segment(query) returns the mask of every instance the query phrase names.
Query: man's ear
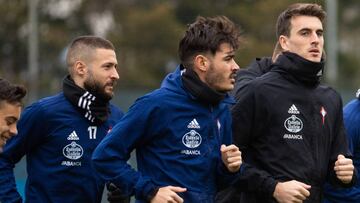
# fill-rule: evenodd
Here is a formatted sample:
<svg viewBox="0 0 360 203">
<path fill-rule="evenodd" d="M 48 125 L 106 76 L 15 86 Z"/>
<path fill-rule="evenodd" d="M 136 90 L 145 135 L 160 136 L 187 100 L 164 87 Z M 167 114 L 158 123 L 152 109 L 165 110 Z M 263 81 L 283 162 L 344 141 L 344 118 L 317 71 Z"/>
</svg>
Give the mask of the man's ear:
<svg viewBox="0 0 360 203">
<path fill-rule="evenodd" d="M 82 61 L 76 61 L 74 65 L 74 71 L 77 75 L 82 76 L 84 76 L 86 73 L 87 72 L 87 68 L 86 64 Z"/>
<path fill-rule="evenodd" d="M 288 51 L 289 50 L 288 45 L 288 37 L 284 35 L 280 35 L 279 39 L 279 43 L 281 47 L 284 51 Z"/>
<path fill-rule="evenodd" d="M 194 67 L 200 70 L 201 71 L 206 72 L 210 64 L 210 63 L 207 57 L 203 55 L 199 54 L 200 55 L 195 56 L 194 61 Z"/>
</svg>

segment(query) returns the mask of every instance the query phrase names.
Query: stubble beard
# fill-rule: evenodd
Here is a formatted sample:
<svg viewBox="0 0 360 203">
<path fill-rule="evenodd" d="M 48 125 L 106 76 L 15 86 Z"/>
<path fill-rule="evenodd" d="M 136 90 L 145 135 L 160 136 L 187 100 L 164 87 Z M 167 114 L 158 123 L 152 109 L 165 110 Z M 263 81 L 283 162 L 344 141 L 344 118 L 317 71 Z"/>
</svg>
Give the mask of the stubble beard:
<svg viewBox="0 0 360 203">
<path fill-rule="evenodd" d="M 107 101 L 110 101 L 112 99 L 113 95 L 113 93 L 109 93 L 105 92 L 105 89 L 106 85 L 99 84 L 101 83 L 97 81 L 92 77 L 90 78 L 88 78 L 84 83 L 84 88 L 88 91 L 95 94 L 100 96 L 103 99 Z"/>
</svg>

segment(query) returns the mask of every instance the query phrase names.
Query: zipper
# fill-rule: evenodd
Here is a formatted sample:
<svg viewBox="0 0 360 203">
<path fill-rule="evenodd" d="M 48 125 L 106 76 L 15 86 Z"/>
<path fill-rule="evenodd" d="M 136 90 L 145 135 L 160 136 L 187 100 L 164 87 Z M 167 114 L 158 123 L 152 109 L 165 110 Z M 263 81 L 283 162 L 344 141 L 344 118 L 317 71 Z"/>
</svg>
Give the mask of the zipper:
<svg viewBox="0 0 360 203">
<path fill-rule="evenodd" d="M 213 106 L 209 105 L 210 107 L 210 115 L 212 123 L 213 123 L 214 119 L 215 121 L 213 114 L 214 111 Z M 214 136 L 213 133 L 215 132 L 212 133 L 208 136 L 211 138 L 215 137 Z"/>
</svg>

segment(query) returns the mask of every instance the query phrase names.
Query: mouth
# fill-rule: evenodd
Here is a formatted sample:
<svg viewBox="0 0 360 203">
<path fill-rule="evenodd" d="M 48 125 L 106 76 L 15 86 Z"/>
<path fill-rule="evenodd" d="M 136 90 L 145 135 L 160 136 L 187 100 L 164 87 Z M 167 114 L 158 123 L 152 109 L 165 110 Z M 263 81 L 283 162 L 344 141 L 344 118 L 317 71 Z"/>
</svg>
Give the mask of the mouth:
<svg viewBox="0 0 360 203">
<path fill-rule="evenodd" d="M 315 48 L 311 49 L 308 51 L 313 55 L 319 55 L 320 54 L 320 50 Z"/>
<path fill-rule="evenodd" d="M 8 139 L 9 138 L 3 135 L 1 135 L 0 138 L 2 141 L 3 145 L 5 145 Z"/>
<path fill-rule="evenodd" d="M 117 84 L 114 82 L 109 82 L 105 84 L 105 88 L 108 88 L 112 90 L 115 88 L 113 87 Z"/>
<path fill-rule="evenodd" d="M 236 73 L 232 73 L 230 76 L 231 83 L 234 84 L 235 84 L 236 80 L 236 76 L 237 74 Z"/>
</svg>

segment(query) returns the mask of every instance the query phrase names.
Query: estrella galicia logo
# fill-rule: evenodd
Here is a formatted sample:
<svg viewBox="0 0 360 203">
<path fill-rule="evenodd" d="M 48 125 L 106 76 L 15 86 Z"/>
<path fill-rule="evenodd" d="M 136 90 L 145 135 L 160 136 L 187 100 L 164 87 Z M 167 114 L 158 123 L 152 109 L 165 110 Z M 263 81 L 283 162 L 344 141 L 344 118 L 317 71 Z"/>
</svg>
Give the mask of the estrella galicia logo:
<svg viewBox="0 0 360 203">
<path fill-rule="evenodd" d="M 80 145 L 73 141 L 74 142 L 72 142 L 64 147 L 63 150 L 63 155 L 67 158 L 72 160 L 76 160 L 82 157 L 83 153 L 83 149 Z"/>
<path fill-rule="evenodd" d="M 303 122 L 299 118 L 294 115 L 292 115 L 292 116 L 286 119 L 284 123 L 284 127 L 290 132 L 292 133 L 296 133 L 301 131 L 303 127 Z"/>
<path fill-rule="evenodd" d="M 194 130 L 191 130 L 191 131 L 187 133 L 183 136 L 182 141 L 185 146 L 189 148 L 194 148 L 198 147 L 201 143 L 202 142 L 202 138 L 201 135 Z"/>
</svg>

